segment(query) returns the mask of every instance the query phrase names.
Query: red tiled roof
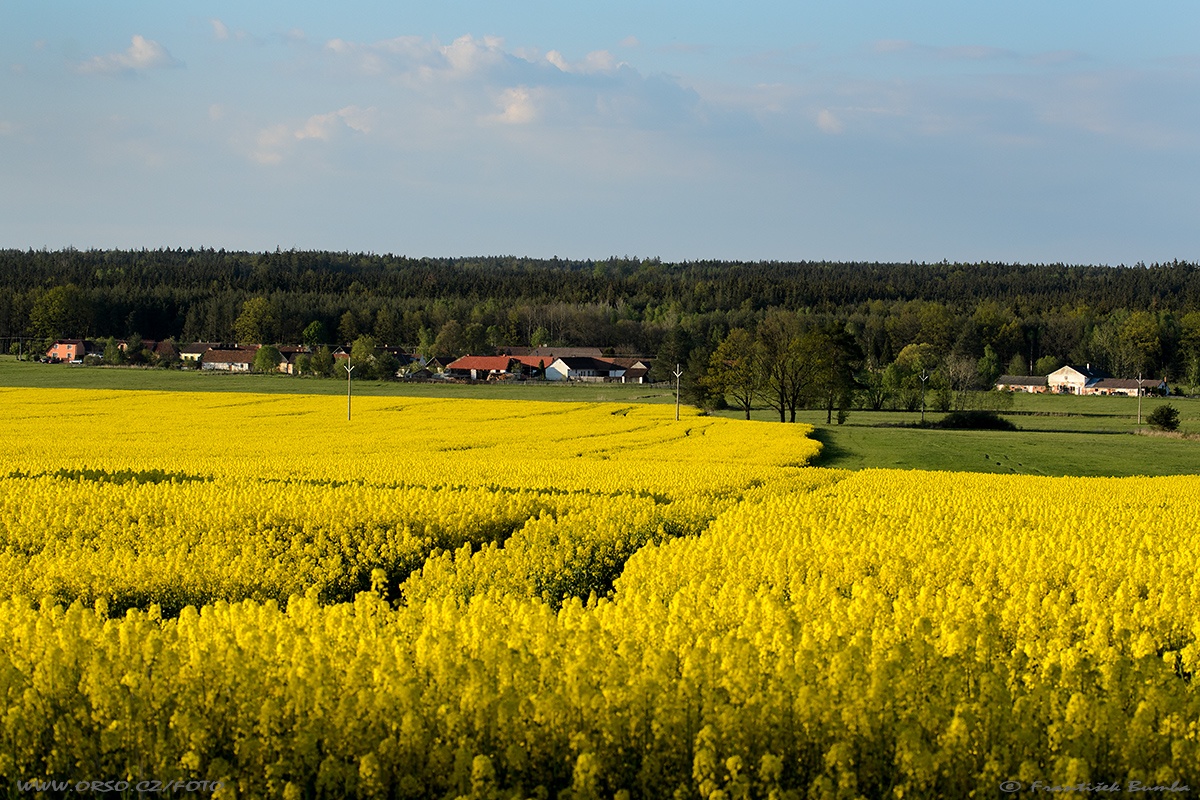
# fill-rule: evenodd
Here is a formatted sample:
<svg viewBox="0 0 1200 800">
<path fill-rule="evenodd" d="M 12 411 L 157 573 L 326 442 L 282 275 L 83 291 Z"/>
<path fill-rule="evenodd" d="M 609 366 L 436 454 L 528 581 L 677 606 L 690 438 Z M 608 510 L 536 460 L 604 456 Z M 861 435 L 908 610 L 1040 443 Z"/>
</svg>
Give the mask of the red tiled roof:
<svg viewBox="0 0 1200 800">
<path fill-rule="evenodd" d="M 509 365 L 513 358 L 508 356 L 464 356 L 452 362 L 445 367 L 449 370 L 475 370 L 498 371 L 508 371 Z"/>
</svg>

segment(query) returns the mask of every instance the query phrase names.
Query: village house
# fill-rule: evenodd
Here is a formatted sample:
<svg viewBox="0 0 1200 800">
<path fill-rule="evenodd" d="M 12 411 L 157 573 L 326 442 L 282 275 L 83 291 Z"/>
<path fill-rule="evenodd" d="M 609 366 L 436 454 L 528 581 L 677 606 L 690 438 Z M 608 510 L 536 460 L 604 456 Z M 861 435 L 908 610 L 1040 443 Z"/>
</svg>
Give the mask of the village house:
<svg viewBox="0 0 1200 800">
<path fill-rule="evenodd" d="M 1047 383 L 1050 391 L 1054 393 L 1083 395 L 1090 393 L 1088 389 L 1099 381 L 1110 376 L 1101 370 L 1092 368 L 1090 363 L 1083 367 L 1071 366 L 1065 366 L 1047 375 Z"/>
<path fill-rule="evenodd" d="M 512 375 L 511 364 L 515 359 L 509 356 L 472 356 L 468 355 L 455 360 L 448 364 L 444 370 L 449 377 L 466 378 L 477 380 L 494 380 L 504 378 Z"/>
<path fill-rule="evenodd" d="M 188 362 L 199 362 L 206 351 L 212 349 L 227 349 L 223 343 L 215 342 L 196 342 L 180 348 L 179 355 L 181 360 Z"/>
<path fill-rule="evenodd" d="M 649 373 L 651 366 L 651 361 L 647 359 L 615 357 L 610 360 L 625 370 L 619 379 L 624 383 L 634 383 L 641 384 L 650 382 Z"/>
<path fill-rule="evenodd" d="M 94 347 L 84 340 L 72 339 L 59 339 L 46 351 L 46 357 L 53 361 L 78 363 L 82 361 L 85 355 L 95 351 Z"/>
<path fill-rule="evenodd" d="M 421 368 L 428 371 L 432 375 L 445 375 L 449 363 L 453 363 L 451 359 L 440 356 L 425 359 L 421 364 Z"/>
<path fill-rule="evenodd" d="M 593 357 L 559 357 L 547 367 L 545 376 L 547 380 L 555 381 L 574 380 L 592 382 L 618 380 L 625 374 L 625 368 L 609 360 Z"/>
<path fill-rule="evenodd" d="M 234 349 L 210 349 L 204 352 L 200 360 L 202 370 L 234 372 L 251 372 L 258 346 L 252 347 L 241 347 Z"/>
<path fill-rule="evenodd" d="M 1048 389 L 1048 382 L 1046 376 L 1023 376 L 1003 375 L 998 378 L 995 386 L 996 390 L 1032 393 L 1046 393 Z"/>
<path fill-rule="evenodd" d="M 1169 394 L 1169 387 L 1165 379 L 1124 379 L 1112 378 L 1102 371 L 1092 368 L 1089 364 L 1082 367 L 1066 366 L 1045 377 L 1001 376 L 995 384 L 998 390 L 1038 393 L 1052 392 L 1058 394 L 1135 396 L 1156 393 Z"/>
<path fill-rule="evenodd" d="M 281 345 L 276 348 L 280 351 L 281 360 L 277 368 L 280 372 L 287 374 L 292 375 L 297 374 L 297 359 L 301 356 L 309 354 L 309 348 L 302 345 Z"/>
<path fill-rule="evenodd" d="M 1153 394 L 1169 394 L 1169 387 L 1165 379 L 1126 379 L 1106 378 L 1098 381 L 1088 389 L 1086 393 L 1100 395 L 1114 395 L 1136 397 L 1140 392 L 1142 396 Z"/>
<path fill-rule="evenodd" d="M 162 361 L 173 362 L 181 358 L 178 346 L 170 338 L 156 343 L 152 349 L 156 359 Z"/>
</svg>

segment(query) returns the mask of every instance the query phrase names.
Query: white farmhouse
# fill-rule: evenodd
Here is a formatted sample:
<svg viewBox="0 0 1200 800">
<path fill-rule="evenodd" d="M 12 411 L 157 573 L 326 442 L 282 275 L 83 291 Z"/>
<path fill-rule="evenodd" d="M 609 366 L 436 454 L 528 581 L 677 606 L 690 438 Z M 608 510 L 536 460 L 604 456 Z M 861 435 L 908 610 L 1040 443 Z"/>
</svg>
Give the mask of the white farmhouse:
<svg viewBox="0 0 1200 800">
<path fill-rule="evenodd" d="M 557 381 L 574 380 L 596 382 L 621 379 L 625 372 L 626 368 L 606 359 L 591 357 L 561 357 L 554 360 L 546 369 L 545 376 L 547 380 Z"/>
<path fill-rule="evenodd" d="M 1089 363 L 1085 367 L 1065 366 L 1049 374 L 1046 379 L 1050 392 L 1064 394 L 1073 394 L 1080 395 L 1090 393 L 1090 389 L 1099 381 L 1110 376 L 1098 369 L 1092 369 Z"/>
</svg>

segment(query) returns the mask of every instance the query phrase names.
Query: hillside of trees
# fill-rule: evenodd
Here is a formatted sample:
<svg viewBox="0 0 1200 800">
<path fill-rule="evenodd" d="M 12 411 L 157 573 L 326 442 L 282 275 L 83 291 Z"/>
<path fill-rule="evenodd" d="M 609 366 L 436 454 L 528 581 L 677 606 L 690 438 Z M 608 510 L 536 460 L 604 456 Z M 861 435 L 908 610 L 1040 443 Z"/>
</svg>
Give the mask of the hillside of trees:
<svg viewBox="0 0 1200 800">
<path fill-rule="evenodd" d="M 1190 263 L 1125 266 L 786 262 L 667 262 L 622 258 L 590 262 L 503 257 L 436 259 L 367 254 L 289 251 L 257 253 L 202 250 L 68 251 L 0 251 L 0 340 L 39 342 L 56 338 L 139 337 L 150 340 L 347 344 L 362 337 L 428 355 L 480 354 L 505 346 L 539 344 L 597 346 L 613 352 L 653 356 L 663 379 L 676 363 L 686 364 L 694 393 L 717 392 L 713 354 L 731 338 L 770 346 L 770 331 L 785 329 L 792 343 L 817 332 L 826 344 L 804 346 L 844 353 L 843 372 L 855 372 L 859 392 L 897 363 L 913 375 L 932 368 L 946 385 L 955 369 L 977 386 L 1001 373 L 1041 374 L 1064 363 L 1090 363 L 1118 376 L 1151 375 L 1194 386 L 1200 382 L 1200 266 Z"/>
</svg>

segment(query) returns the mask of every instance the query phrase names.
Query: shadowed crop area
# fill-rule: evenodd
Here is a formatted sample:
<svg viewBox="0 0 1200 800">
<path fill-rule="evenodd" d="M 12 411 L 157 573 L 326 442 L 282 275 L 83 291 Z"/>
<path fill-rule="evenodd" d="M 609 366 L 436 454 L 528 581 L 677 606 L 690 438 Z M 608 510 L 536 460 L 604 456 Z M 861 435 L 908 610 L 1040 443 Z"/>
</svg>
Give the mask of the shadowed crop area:
<svg viewBox="0 0 1200 800">
<path fill-rule="evenodd" d="M 217 782 L 213 797 L 285 798 L 833 798 L 993 796 L 1002 784 L 1119 782 L 1166 786 L 1200 777 L 1200 696 L 1193 677 L 1200 663 L 1200 477 L 1070 478 L 889 470 L 837 471 L 807 466 L 821 451 L 809 427 L 706 417 L 660 405 L 486 401 L 399 397 L 357 397 L 349 421 L 344 397 L 0 388 L 0 611 L 0 770 L 15 797 L 19 781 L 103 779 Z"/>
</svg>

